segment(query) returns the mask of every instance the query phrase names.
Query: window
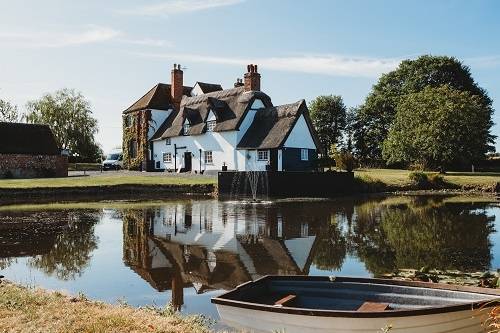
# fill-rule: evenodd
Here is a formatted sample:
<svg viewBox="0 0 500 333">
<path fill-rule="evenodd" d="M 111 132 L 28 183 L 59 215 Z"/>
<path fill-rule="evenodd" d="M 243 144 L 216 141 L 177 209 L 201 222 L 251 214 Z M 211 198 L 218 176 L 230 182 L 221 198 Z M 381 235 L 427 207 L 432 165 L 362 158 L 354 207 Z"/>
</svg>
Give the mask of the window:
<svg viewBox="0 0 500 333">
<path fill-rule="evenodd" d="M 216 121 L 214 120 L 210 120 L 212 121 L 207 121 L 207 132 L 213 132 L 216 125 Z"/>
<path fill-rule="evenodd" d="M 127 115 L 127 117 L 126 115 L 124 119 L 125 125 L 125 127 L 129 127 L 133 126 L 133 121 L 134 119 L 132 115 Z"/>
<path fill-rule="evenodd" d="M 269 157 L 269 151 L 267 150 L 258 150 L 258 160 L 261 161 L 268 161 Z"/>
<path fill-rule="evenodd" d="M 183 135 L 189 135 L 190 125 L 188 121 L 186 121 L 183 126 Z"/>
<path fill-rule="evenodd" d="M 303 161 L 307 161 L 309 160 L 308 156 L 309 158 L 308 153 L 308 149 L 301 149 L 301 160 Z"/>
<path fill-rule="evenodd" d="M 137 145 L 137 141 L 135 140 L 131 140 L 129 143 L 129 157 L 132 158 L 136 158 L 137 156 L 137 152 L 138 148 Z"/>
<path fill-rule="evenodd" d="M 172 154 L 170 153 L 163 153 L 163 162 L 167 164 L 172 163 Z"/>
<path fill-rule="evenodd" d="M 166 145 L 171 145 L 171 139 L 170 138 L 166 138 L 165 141 Z"/>
<path fill-rule="evenodd" d="M 204 154 L 204 158 L 205 164 L 213 164 L 213 156 L 212 151 L 205 151 Z"/>
</svg>

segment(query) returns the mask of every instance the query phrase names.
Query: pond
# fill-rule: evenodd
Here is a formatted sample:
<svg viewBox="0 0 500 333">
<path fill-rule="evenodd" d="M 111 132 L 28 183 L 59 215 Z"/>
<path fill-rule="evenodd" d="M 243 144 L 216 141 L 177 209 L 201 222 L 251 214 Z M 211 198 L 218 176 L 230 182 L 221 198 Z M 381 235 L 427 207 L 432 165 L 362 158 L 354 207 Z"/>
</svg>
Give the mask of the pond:
<svg viewBox="0 0 500 333">
<path fill-rule="evenodd" d="M 500 204 L 491 199 L 447 196 L 384 196 L 380 197 L 327 200 L 282 200 L 253 204 L 212 200 L 182 200 L 158 202 L 125 202 L 58 204 L 38 206 L 0 207 L 0 273 L 8 279 L 27 285 L 67 291 L 72 294 L 83 293 L 90 298 L 113 303 L 122 301 L 135 306 L 150 305 L 164 306 L 170 304 L 185 314 L 202 313 L 217 320 L 216 308 L 210 302 L 210 298 L 247 281 L 269 274 L 371 276 L 391 272 L 399 268 L 419 268 L 425 266 L 438 269 L 454 269 L 473 272 L 500 268 L 500 235 L 497 231 L 500 220 Z"/>
</svg>

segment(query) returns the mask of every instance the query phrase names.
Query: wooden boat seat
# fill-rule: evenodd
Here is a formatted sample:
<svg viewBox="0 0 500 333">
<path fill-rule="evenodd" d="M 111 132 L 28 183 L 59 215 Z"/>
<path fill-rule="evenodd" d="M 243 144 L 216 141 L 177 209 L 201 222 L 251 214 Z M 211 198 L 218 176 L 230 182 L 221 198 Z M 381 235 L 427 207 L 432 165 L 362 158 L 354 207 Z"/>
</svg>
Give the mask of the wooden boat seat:
<svg viewBox="0 0 500 333">
<path fill-rule="evenodd" d="M 278 300 L 274 303 L 274 306 L 291 306 L 296 301 L 297 297 L 298 296 L 294 295 L 290 294 Z"/>
<path fill-rule="evenodd" d="M 384 311 L 389 309 L 389 303 L 382 303 L 372 302 L 366 301 L 368 302 L 364 302 L 357 310 L 359 312 L 375 312 Z"/>
</svg>

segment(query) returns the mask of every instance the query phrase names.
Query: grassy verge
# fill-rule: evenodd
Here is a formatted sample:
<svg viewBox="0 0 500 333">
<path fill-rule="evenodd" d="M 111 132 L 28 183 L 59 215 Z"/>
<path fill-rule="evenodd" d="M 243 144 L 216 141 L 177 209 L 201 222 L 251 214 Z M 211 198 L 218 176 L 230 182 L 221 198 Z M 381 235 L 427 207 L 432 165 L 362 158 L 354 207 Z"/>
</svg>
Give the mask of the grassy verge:
<svg viewBox="0 0 500 333">
<path fill-rule="evenodd" d="M 99 163 L 68 163 L 68 170 L 71 171 L 84 171 L 82 170 L 91 171 L 99 171 L 101 168 L 101 164 Z"/>
<path fill-rule="evenodd" d="M 26 179 L 4 179 L 0 180 L 0 189 L 5 188 L 14 188 L 18 189 L 25 188 L 48 188 L 71 187 L 106 186 L 121 185 L 185 185 L 189 186 L 194 185 L 216 184 L 216 177 L 198 176 L 166 175 L 162 176 L 134 175 L 129 175 L 122 173 L 115 174 L 108 174 L 96 176 L 84 177 L 48 178 Z"/>
<path fill-rule="evenodd" d="M 206 319 L 199 316 L 193 316 L 185 317 L 177 314 L 169 309 L 145 308 L 135 308 L 124 305 L 112 305 L 91 301 L 82 296 L 76 298 L 67 296 L 57 292 L 49 292 L 36 289 L 29 289 L 9 283 L 3 282 L 0 285 L 0 327 L 2 332 L 17 332 L 21 333 L 42 332 L 63 332 L 67 333 L 86 332 L 159 332 L 185 333 L 192 332 L 208 332 Z"/>
<path fill-rule="evenodd" d="M 391 190 L 395 190 L 400 189 L 405 190 L 412 189 L 412 183 L 409 178 L 411 171 L 394 169 L 357 169 L 355 175 L 359 181 L 372 188 L 380 190 L 384 188 Z M 442 175 L 445 187 L 451 189 L 479 190 L 483 189 L 487 190 L 493 188 L 496 183 L 500 181 L 500 173 L 496 172 L 478 172 L 474 173 L 468 172 L 448 172 Z M 429 176 L 438 173 L 428 172 Z"/>
</svg>

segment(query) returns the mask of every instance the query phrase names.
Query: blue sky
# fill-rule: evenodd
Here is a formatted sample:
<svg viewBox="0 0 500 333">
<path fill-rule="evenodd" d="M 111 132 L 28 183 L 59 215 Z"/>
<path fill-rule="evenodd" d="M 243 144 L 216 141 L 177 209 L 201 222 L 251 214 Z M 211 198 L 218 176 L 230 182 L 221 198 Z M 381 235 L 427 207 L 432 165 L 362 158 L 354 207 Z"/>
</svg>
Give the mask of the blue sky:
<svg viewBox="0 0 500 333">
<path fill-rule="evenodd" d="M 121 112 L 158 82 L 170 83 L 170 71 L 173 63 L 181 63 L 185 70 L 185 85 L 191 85 L 198 81 L 218 83 L 230 88 L 238 77 L 242 77 L 247 63 L 257 63 L 262 76 L 262 89 L 272 97 L 274 104 L 293 102 L 303 98 L 308 101 L 320 94 L 341 94 L 349 107 L 361 104 L 380 74 L 394 69 L 400 60 L 426 54 L 455 56 L 470 66 L 474 77 L 493 99 L 496 111 L 494 122 L 500 124 L 500 1 L 476 1 L 346 1 L 212 0 L 157 0 L 153 1 L 103 0 L 72 1 L 62 0 L 0 0 L 0 98 L 10 100 L 23 108 L 27 101 L 64 87 L 74 88 L 82 92 L 92 103 L 95 117 L 99 120 L 100 130 L 98 140 L 106 150 L 121 144 Z M 493 127 L 493 134 L 500 135 L 500 125 Z M 497 138 L 496 148 L 500 151 L 500 142 Z"/>
</svg>

